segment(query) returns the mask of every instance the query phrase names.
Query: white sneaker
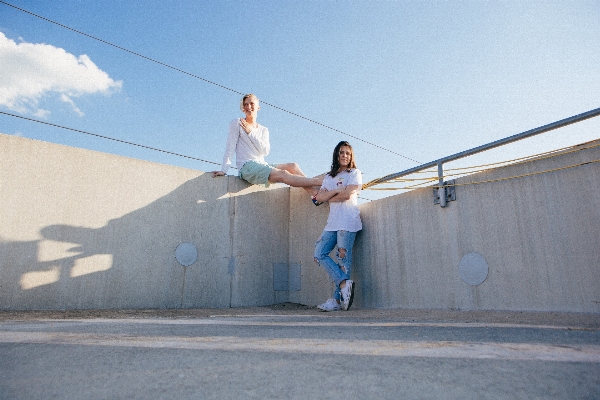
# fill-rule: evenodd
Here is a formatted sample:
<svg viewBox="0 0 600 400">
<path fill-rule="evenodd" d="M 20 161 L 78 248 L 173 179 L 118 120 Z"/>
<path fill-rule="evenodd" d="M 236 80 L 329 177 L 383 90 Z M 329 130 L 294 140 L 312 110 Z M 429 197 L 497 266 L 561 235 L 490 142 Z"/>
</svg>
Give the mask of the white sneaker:
<svg viewBox="0 0 600 400">
<path fill-rule="evenodd" d="M 353 300 L 354 293 L 353 289 L 354 283 L 353 281 L 348 279 L 347 281 L 346 279 L 346 285 L 341 289 L 342 305 L 342 309 L 344 310 L 348 310 L 352 304 Z"/>
<path fill-rule="evenodd" d="M 316 307 L 320 310 L 323 311 L 338 311 L 342 310 L 340 305 L 335 299 L 331 298 L 324 303 Z"/>
</svg>

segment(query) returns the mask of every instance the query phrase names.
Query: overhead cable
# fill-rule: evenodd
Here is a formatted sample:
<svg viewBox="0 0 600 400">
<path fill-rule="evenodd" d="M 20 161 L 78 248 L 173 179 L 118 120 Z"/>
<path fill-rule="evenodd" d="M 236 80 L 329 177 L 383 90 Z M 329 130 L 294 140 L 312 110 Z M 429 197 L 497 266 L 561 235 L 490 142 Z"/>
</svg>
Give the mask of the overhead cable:
<svg viewBox="0 0 600 400">
<path fill-rule="evenodd" d="M 114 44 L 86 33 L 34 13 L 1 0 L 0 3 L 20 11 L 41 19 L 92 39 L 108 45 L 131 54 L 184 74 L 226 90 L 241 95 L 245 94 L 241 92 L 230 88 L 194 74 L 178 68 L 157 60 Z M 365 140 L 332 127 L 275 105 L 261 100 L 261 103 L 272 107 L 276 109 L 320 126 L 333 131 L 347 136 L 380 149 L 396 155 L 419 164 L 420 162 L 413 159 Z"/>
<path fill-rule="evenodd" d="M 51 126 L 72 131 L 85 134 L 104 139 L 115 141 L 121 143 L 135 146 L 150 150 L 156 151 L 168 154 L 186 158 L 207 163 L 211 164 L 220 165 L 219 163 L 214 162 L 205 160 L 198 158 L 177 153 L 130 142 L 84 131 L 82 130 L 71 128 L 34 119 L 0 111 L 0 114 L 2 114 L 18 118 Z M 372 201 L 372 200 L 361 196 L 357 196 L 363 200 Z M 229 168 L 238 169 L 233 166 Z"/>
<path fill-rule="evenodd" d="M 160 152 L 168 154 L 186 158 L 211 164 L 220 165 L 219 163 L 214 162 L 194 157 L 181 154 L 152 147 L 136 143 L 126 141 L 85 131 L 77 129 L 67 127 L 39 120 L 21 116 L 1 111 L 0 110 L 0 114 L 2 114 L 18 118 L 51 126 L 72 131 L 104 139 L 110 140 L 129 145 L 131 145 L 146 149 Z"/>
</svg>

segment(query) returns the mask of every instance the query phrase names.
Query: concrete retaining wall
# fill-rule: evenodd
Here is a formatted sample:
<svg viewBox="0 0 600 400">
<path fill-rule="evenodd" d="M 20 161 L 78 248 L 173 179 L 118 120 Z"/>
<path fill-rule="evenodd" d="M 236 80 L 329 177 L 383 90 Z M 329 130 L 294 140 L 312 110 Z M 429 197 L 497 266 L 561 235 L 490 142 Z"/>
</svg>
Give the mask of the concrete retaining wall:
<svg viewBox="0 0 600 400">
<path fill-rule="evenodd" d="M 312 261 L 313 246 L 327 219 L 328 205 L 314 207 L 303 190 L 275 185 L 268 189 L 251 186 L 233 176 L 214 179 L 205 173 L 0 134 L 0 310 L 48 309 L 242 307 L 274 304 L 286 301 L 315 305 L 327 299 L 333 289 L 323 270 Z M 598 243 L 600 220 L 600 193 L 593 189 L 600 176 L 599 163 L 507 181 L 457 187 L 457 200 L 444 209 L 434 206 L 430 187 L 362 205 L 364 229 L 356 238 L 354 277 L 357 283 L 355 306 L 382 308 L 487 309 L 600 312 L 600 247 Z M 600 150 L 592 149 L 463 178 L 458 183 L 518 175 L 600 158 Z M 457 271 L 463 255 L 476 252 L 484 257 L 490 270 L 484 282 L 476 286 L 465 283 Z M 198 251 L 197 261 L 187 267 L 180 264 L 174 254 L 181 243 L 191 243 Z"/>
<path fill-rule="evenodd" d="M 436 309 L 492 310 L 524 310 L 600 312 L 600 192 L 594 189 L 600 177 L 600 162 L 578 167 L 515 179 L 455 187 L 457 200 L 444 209 L 433 205 L 432 188 L 424 189 L 366 204 L 362 209 L 365 228 L 356 249 L 357 277 L 361 290 L 357 292 L 359 303 L 370 307 Z M 458 184 L 498 179 L 554 169 L 600 159 L 600 147 L 465 177 L 457 180 Z M 484 282 L 476 286 L 465 283 L 458 273 L 461 259 L 470 252 L 483 256 L 490 272 Z"/>
<path fill-rule="evenodd" d="M 48 309 L 234 307 L 271 304 L 287 300 L 287 292 L 273 291 L 273 263 L 288 263 L 289 188 L 267 190 L 248 185 L 234 177 L 214 179 L 205 173 L 0 134 L 0 309 Z M 192 266 L 184 267 L 175 259 L 175 250 L 181 243 L 191 243 L 197 248 L 198 258 Z"/>
</svg>

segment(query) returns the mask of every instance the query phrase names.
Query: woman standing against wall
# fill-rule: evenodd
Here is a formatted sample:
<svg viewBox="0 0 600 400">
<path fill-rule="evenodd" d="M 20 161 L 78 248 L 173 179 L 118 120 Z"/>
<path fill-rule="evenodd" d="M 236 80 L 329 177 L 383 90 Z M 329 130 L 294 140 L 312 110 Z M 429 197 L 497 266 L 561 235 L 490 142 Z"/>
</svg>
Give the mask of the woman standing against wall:
<svg viewBox="0 0 600 400">
<path fill-rule="evenodd" d="M 356 234 L 362 227 L 357 201 L 358 194 L 362 186 L 362 174 L 356 167 L 353 149 L 347 141 L 340 141 L 333 151 L 331 170 L 325 175 L 320 191 L 312 198 L 316 204 L 325 201 L 329 202 L 330 210 L 327 223 L 322 234 L 316 243 L 314 258 L 317 263 L 323 267 L 335 284 L 335 288 L 332 298 L 317 307 L 323 311 L 331 311 L 348 310 L 353 302 L 354 290 L 354 283 L 350 278 L 352 266 L 352 250 Z M 337 244 L 337 263 L 329 255 Z"/>
</svg>

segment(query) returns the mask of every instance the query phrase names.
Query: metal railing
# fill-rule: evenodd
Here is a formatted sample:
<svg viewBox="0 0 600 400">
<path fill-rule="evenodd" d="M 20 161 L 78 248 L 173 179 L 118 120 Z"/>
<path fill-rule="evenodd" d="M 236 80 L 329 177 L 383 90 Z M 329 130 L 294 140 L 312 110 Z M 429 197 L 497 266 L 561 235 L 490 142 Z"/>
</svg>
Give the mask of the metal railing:
<svg viewBox="0 0 600 400">
<path fill-rule="evenodd" d="M 564 119 L 533 129 L 502 139 L 461 152 L 396 173 L 385 176 L 366 183 L 362 188 L 366 188 L 380 184 L 430 168 L 437 166 L 438 170 L 440 196 L 440 206 L 446 207 L 446 196 L 442 194 L 442 190 L 445 192 L 443 177 L 443 164 L 449 162 L 453 161 L 485 151 L 507 144 L 530 137 L 592 118 L 600 115 L 600 107 L 593 110 Z"/>
</svg>

